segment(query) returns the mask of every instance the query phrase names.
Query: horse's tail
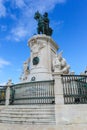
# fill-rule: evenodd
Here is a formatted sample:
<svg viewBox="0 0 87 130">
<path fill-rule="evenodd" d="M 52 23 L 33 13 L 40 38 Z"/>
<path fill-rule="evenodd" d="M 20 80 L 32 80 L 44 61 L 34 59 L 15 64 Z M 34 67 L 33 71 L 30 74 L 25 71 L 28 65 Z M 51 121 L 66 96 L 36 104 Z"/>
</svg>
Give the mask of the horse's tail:
<svg viewBox="0 0 87 130">
<path fill-rule="evenodd" d="M 51 36 L 53 32 L 52 28 L 49 27 L 48 30 L 48 35 Z"/>
</svg>

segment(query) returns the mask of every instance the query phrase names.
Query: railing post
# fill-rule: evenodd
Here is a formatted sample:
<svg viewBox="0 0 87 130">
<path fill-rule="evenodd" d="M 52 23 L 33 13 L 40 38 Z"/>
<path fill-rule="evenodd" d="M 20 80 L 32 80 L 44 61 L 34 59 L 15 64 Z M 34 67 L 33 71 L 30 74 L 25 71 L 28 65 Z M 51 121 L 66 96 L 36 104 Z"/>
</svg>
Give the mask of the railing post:
<svg viewBox="0 0 87 130">
<path fill-rule="evenodd" d="M 62 78 L 61 74 L 55 73 L 53 74 L 54 80 L 54 87 L 55 101 L 55 115 L 56 123 L 59 123 L 59 111 L 58 113 L 59 109 L 60 107 L 61 109 L 63 104 L 64 105 L 63 91 L 63 87 Z"/>
<path fill-rule="evenodd" d="M 54 78 L 54 85 L 55 99 L 55 104 L 61 104 L 59 105 L 64 104 L 63 91 L 63 87 L 62 78 L 61 74 L 55 73 L 53 74 Z"/>
<path fill-rule="evenodd" d="M 6 106 L 10 104 L 9 100 L 10 102 L 10 86 L 12 85 L 12 81 L 10 80 L 9 79 L 6 85 L 7 86 L 6 91 L 6 100 L 5 104 Z"/>
</svg>

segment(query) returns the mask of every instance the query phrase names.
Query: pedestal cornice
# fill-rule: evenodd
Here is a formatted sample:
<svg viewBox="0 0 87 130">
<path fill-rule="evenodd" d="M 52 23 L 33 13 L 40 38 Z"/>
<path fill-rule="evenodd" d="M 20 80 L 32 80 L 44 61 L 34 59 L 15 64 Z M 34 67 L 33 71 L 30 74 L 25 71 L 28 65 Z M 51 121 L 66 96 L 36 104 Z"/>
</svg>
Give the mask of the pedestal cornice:
<svg viewBox="0 0 87 130">
<path fill-rule="evenodd" d="M 53 43 L 53 45 L 58 51 L 59 47 L 57 44 L 58 43 L 55 43 L 53 39 L 51 37 L 44 34 L 37 34 L 39 35 L 35 35 L 31 38 L 30 38 L 28 42 L 28 46 L 30 46 L 31 43 L 37 43 L 37 40 L 42 40 L 43 41 L 44 40 L 51 43 L 52 45 Z"/>
</svg>

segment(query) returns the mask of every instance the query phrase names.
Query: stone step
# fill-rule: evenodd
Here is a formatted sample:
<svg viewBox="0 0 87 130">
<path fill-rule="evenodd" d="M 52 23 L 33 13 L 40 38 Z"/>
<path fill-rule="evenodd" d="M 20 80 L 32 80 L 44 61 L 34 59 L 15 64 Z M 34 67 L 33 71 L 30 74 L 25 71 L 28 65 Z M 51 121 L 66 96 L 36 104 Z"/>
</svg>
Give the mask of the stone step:
<svg viewBox="0 0 87 130">
<path fill-rule="evenodd" d="M 35 111 L 33 110 L 40 111 L 54 111 L 56 109 L 38 109 L 34 108 L 36 109 L 3 109 L 4 112 L 4 110 L 7 111 Z"/>
<path fill-rule="evenodd" d="M 33 114 L 38 115 L 44 115 L 45 114 L 52 115 L 56 112 L 51 112 L 47 111 L 43 112 L 44 111 L 37 111 L 39 112 L 35 111 L 29 111 L 31 112 L 22 111 L 18 111 L 20 112 L 16 111 L 7 111 L 9 112 L 5 111 L 1 111 L 3 112 L 0 112 L 0 116 L 2 114 L 13 114 L 18 115 L 16 114 L 20 115 L 18 114 L 22 115 L 26 114 L 25 115 L 27 114 L 28 115 L 35 115 Z"/>
<path fill-rule="evenodd" d="M 0 119 L 0 121 L 5 121 L 6 120 L 12 122 L 10 121 L 15 121 L 13 122 L 17 121 L 21 121 L 24 122 L 22 121 L 26 122 L 24 121 L 29 122 L 33 122 L 31 121 L 37 122 L 44 121 L 42 122 L 46 121 L 44 122 L 50 122 L 55 120 L 52 118 L 11 118 L 7 117 L 9 118 L 4 117 Z"/>
<path fill-rule="evenodd" d="M 44 120 L 46 119 L 42 120 L 41 119 L 39 120 L 11 120 L 7 119 L 3 120 L 0 119 L 0 123 L 3 122 L 9 122 L 9 123 L 13 122 L 16 123 L 14 122 L 18 123 L 16 122 L 21 123 L 39 123 L 43 122 L 44 123 L 49 123 L 47 122 L 51 123 L 55 123 L 55 121 L 53 120 Z"/>
<path fill-rule="evenodd" d="M 32 113 L 37 115 L 38 113 L 39 115 L 42 114 L 40 115 L 47 114 L 54 114 L 54 111 L 35 111 L 37 110 L 31 111 L 4 111 L 6 110 L 0 112 L 0 113 L 5 114 L 31 114 L 32 116 Z"/>
<path fill-rule="evenodd" d="M 31 113 L 32 115 L 32 113 L 37 114 L 35 113 L 42 114 L 46 114 L 44 113 L 50 114 L 54 114 L 55 111 L 35 111 L 37 110 L 31 111 L 21 111 L 23 110 L 19 111 L 4 111 L 6 110 L 0 112 L 1 113 L 5 114 L 3 113 L 7 114 L 11 114 L 9 113 L 14 114 L 12 113 L 19 114 L 23 114 L 21 113 L 26 114 L 27 112 L 27 114 Z"/>
<path fill-rule="evenodd" d="M 32 107 L 31 105 L 25 106 L 27 105 L 23 106 L 19 105 L 21 106 L 10 106 L 6 109 L 52 109 L 56 107 L 50 105 L 49 107 L 48 105 L 46 106 L 42 105 L 42 106 L 37 105 L 39 106 L 34 105 Z"/>
<path fill-rule="evenodd" d="M 27 125 L 53 125 L 57 124 L 53 121 L 50 122 L 48 121 L 49 122 L 45 121 L 44 122 L 42 121 L 38 122 L 37 120 L 37 122 L 31 121 L 32 122 L 28 121 L 30 122 L 26 121 L 13 121 L 3 120 L 5 121 L 0 120 L 0 123 L 2 123 L 6 124 L 4 123 L 9 124 L 20 124 L 24 125 L 22 124 Z"/>
<path fill-rule="evenodd" d="M 41 114 L 43 115 L 39 114 L 21 114 L 23 115 L 17 114 L 2 114 L 1 112 L 0 117 L 8 117 L 21 118 L 51 118 L 55 117 L 54 114 Z"/>
<path fill-rule="evenodd" d="M 9 108 L 46 108 L 44 107 L 49 108 L 53 107 L 54 109 L 54 105 L 52 104 L 37 104 L 39 105 L 33 104 L 35 105 L 10 105 L 6 107 Z"/>
<path fill-rule="evenodd" d="M 0 119 L 7 119 L 5 118 L 10 119 L 10 118 L 15 119 L 24 119 L 22 120 L 27 119 L 27 120 L 30 119 L 28 120 L 32 119 L 36 119 L 34 120 L 39 119 L 51 119 L 49 120 L 56 118 L 53 116 L 49 117 L 51 116 L 40 117 L 42 116 L 35 117 L 29 116 L 30 117 L 26 116 L 28 117 L 24 116 L 25 117 L 21 116 L 17 117 L 19 116 L 0 116 L 1 118 Z"/>
<path fill-rule="evenodd" d="M 47 109 L 42 108 L 44 109 L 35 109 L 37 108 L 33 109 L 35 108 L 31 109 L 33 108 L 29 109 L 19 109 L 21 108 L 17 109 L 16 108 L 14 109 L 10 108 L 12 109 L 7 108 L 9 109 L 5 109 L 2 111 L 6 110 L 4 111 L 35 111 L 33 110 L 40 111 L 54 111 L 54 109 L 49 109 L 51 108 Z"/>
<path fill-rule="evenodd" d="M 21 124 L 54 124 L 55 122 L 55 106 L 53 105 L 41 105 L 43 106 L 39 105 L 23 106 L 25 105 L 21 106 L 9 106 L 0 111 L 0 123 L 14 123 L 18 124 L 16 123 Z"/>
</svg>

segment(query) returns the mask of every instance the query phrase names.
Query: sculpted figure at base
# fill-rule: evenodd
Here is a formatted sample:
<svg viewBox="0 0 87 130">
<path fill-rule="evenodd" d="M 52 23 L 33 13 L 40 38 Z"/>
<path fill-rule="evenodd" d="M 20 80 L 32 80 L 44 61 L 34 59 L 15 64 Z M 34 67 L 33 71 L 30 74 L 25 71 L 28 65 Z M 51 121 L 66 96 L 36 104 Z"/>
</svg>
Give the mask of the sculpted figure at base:
<svg viewBox="0 0 87 130">
<path fill-rule="evenodd" d="M 85 71 L 80 73 L 80 75 L 87 75 L 87 65 Z"/>
<path fill-rule="evenodd" d="M 24 62 L 23 67 L 23 73 L 21 77 L 20 76 L 20 80 L 27 80 L 27 78 L 29 74 L 30 70 L 29 72 L 29 68 L 30 58 Z"/>
<path fill-rule="evenodd" d="M 6 84 L 8 86 L 12 85 L 12 80 L 10 78 Z"/>
<path fill-rule="evenodd" d="M 54 72 L 57 72 L 61 74 L 68 74 L 69 72 L 70 66 L 68 65 L 67 64 L 65 59 L 63 58 L 62 57 L 62 52 L 57 55 L 56 56 L 53 61 L 53 68 Z"/>
</svg>

